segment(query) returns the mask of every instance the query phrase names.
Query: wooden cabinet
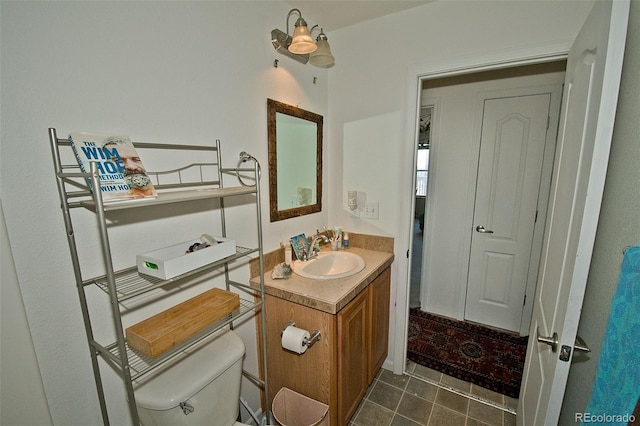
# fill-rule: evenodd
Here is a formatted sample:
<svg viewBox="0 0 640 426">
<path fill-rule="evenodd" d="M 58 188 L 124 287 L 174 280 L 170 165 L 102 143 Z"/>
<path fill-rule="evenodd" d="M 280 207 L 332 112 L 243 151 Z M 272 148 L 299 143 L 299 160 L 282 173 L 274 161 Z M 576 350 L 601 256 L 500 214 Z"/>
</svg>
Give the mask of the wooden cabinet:
<svg viewBox="0 0 640 426">
<path fill-rule="evenodd" d="M 376 373 L 382 366 L 387 356 L 388 352 L 389 316 L 390 292 L 390 268 L 387 268 L 370 284 L 368 293 L 369 299 L 369 322 L 370 326 L 369 341 L 369 354 L 368 358 L 369 382 L 373 381 Z"/>
<path fill-rule="evenodd" d="M 337 319 L 338 358 L 338 408 L 339 424 L 347 424 L 349 420 L 357 408 L 366 391 L 369 381 L 369 373 L 368 360 L 370 351 L 369 347 L 371 328 L 369 324 L 369 287 L 367 290 L 362 292 L 336 315 Z"/>
<path fill-rule="evenodd" d="M 365 394 L 367 388 L 387 356 L 389 319 L 390 266 L 379 275 L 338 313 L 334 315 L 269 295 L 266 296 L 267 340 L 267 367 L 270 399 L 274 396 L 280 388 L 285 387 L 329 405 L 330 425 L 347 425 Z M 290 320 L 299 328 L 321 331 L 321 339 L 301 355 L 284 350 L 281 346 L 280 334 Z"/>
</svg>

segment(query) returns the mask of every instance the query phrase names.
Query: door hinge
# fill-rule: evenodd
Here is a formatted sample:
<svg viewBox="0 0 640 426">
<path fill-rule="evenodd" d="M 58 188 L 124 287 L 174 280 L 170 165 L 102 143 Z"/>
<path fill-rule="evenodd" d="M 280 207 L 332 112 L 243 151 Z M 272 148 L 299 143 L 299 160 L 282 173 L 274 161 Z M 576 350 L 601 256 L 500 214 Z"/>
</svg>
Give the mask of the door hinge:
<svg viewBox="0 0 640 426">
<path fill-rule="evenodd" d="M 548 118 L 546 127 L 547 131 L 549 129 L 550 121 L 550 116 L 548 116 Z"/>
<path fill-rule="evenodd" d="M 410 256 L 410 250 L 407 250 L 406 255 L 407 260 Z"/>
<path fill-rule="evenodd" d="M 526 302 L 526 298 L 527 298 L 526 294 L 525 294 L 523 302 L 523 306 L 525 306 Z"/>
<path fill-rule="evenodd" d="M 534 218 L 534 223 L 537 223 L 538 214 L 538 210 L 536 210 L 535 219 Z"/>
</svg>

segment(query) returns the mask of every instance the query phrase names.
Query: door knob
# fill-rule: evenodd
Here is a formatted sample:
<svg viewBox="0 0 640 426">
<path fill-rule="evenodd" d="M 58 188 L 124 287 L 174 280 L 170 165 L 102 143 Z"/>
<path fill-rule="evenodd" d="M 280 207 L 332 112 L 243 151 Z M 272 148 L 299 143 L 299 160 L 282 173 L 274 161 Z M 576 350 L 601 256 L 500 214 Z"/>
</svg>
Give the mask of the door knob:
<svg viewBox="0 0 640 426">
<path fill-rule="evenodd" d="M 537 337 L 537 341 L 541 343 L 544 343 L 551 346 L 552 352 L 557 352 L 559 343 L 558 334 L 554 331 L 553 336 L 549 337 L 545 337 L 541 335 L 539 331 L 539 326 L 536 331 Z"/>
<path fill-rule="evenodd" d="M 494 231 L 485 229 L 486 228 L 482 225 L 478 225 L 476 228 L 476 231 L 480 233 L 485 233 L 489 234 L 494 233 Z"/>
<path fill-rule="evenodd" d="M 584 340 L 578 335 L 576 335 L 576 341 L 574 345 L 574 350 L 577 351 L 585 352 L 587 353 L 592 351 L 590 349 Z"/>
<path fill-rule="evenodd" d="M 580 336 L 576 335 L 576 340 L 573 347 L 574 353 L 577 351 L 586 352 L 590 352 L 591 350 L 585 342 Z M 572 347 L 568 345 L 563 345 L 560 350 L 560 354 L 559 358 L 561 361 L 568 362 L 571 356 Z"/>
</svg>

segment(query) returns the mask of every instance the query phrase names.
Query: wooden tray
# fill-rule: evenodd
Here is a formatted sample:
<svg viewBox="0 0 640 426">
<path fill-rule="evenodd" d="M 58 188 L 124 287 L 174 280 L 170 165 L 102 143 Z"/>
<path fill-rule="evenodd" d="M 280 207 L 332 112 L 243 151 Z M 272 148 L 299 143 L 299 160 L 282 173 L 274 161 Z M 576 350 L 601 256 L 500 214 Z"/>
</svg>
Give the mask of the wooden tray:
<svg viewBox="0 0 640 426">
<path fill-rule="evenodd" d="M 214 288 L 136 324 L 126 329 L 126 339 L 130 347 L 148 356 L 155 357 L 175 346 L 213 323 L 222 317 L 239 308 L 239 295 L 225 290 Z"/>
</svg>

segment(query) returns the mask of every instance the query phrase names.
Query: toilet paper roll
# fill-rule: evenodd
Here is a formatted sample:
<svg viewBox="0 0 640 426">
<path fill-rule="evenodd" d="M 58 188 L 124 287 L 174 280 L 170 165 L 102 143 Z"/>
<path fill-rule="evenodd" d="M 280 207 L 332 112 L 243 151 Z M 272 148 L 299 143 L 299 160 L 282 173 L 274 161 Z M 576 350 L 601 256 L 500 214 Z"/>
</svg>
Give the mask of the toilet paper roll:
<svg viewBox="0 0 640 426">
<path fill-rule="evenodd" d="M 306 330 L 298 328 L 291 325 L 286 327 L 282 334 L 281 343 L 283 348 L 288 350 L 299 354 L 303 354 L 307 349 L 307 347 L 304 343 L 305 339 L 310 339 L 310 333 Z"/>
</svg>

